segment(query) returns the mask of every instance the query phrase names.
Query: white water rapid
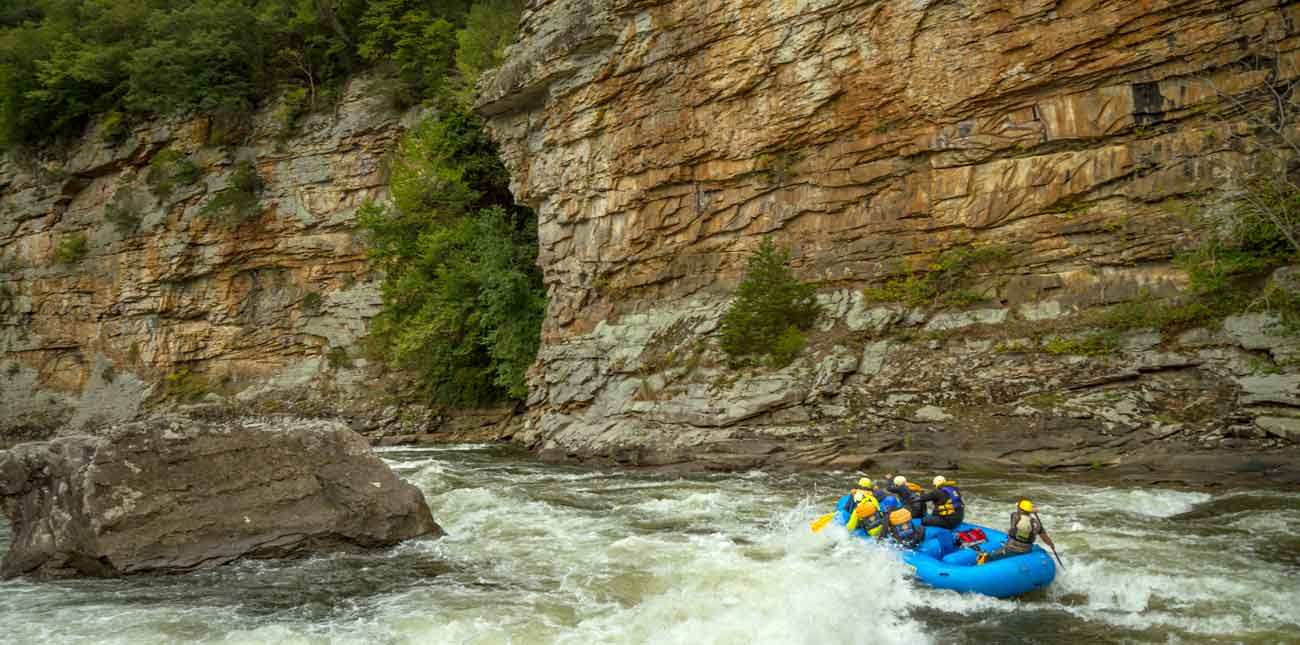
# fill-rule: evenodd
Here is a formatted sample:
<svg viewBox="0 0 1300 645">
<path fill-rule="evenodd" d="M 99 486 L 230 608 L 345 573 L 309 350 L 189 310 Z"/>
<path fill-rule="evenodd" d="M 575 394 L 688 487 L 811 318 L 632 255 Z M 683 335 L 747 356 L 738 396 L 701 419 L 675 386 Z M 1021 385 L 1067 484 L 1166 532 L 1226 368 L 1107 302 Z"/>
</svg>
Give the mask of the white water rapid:
<svg viewBox="0 0 1300 645">
<path fill-rule="evenodd" d="M 796 474 L 674 475 L 547 465 L 496 446 L 385 450 L 382 454 L 399 473 L 422 488 L 447 537 L 363 555 L 339 555 L 278 562 L 248 562 L 192 575 L 42 583 L 19 580 L 0 582 L 0 643 L 482 643 L 824 644 L 1097 642 L 1180 643 L 1201 642 L 1300 643 L 1300 492 L 1196 492 L 1076 483 L 1064 477 L 958 479 L 972 508 L 967 520 L 1001 527 L 1017 496 L 1033 497 L 1067 567 L 1048 591 L 1019 600 L 999 600 L 917 587 L 889 550 L 866 547 L 834 527 L 813 535 L 808 520 L 828 511 L 855 477 L 848 473 Z M 8 541 L 8 527 L 0 523 L 0 546 Z"/>
</svg>

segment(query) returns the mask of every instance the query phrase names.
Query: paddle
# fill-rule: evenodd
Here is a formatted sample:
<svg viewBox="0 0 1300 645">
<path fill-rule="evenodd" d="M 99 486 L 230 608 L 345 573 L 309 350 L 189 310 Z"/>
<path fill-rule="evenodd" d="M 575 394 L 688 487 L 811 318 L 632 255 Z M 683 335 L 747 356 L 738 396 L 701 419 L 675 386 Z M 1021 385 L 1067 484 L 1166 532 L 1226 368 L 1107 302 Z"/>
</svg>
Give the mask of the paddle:
<svg viewBox="0 0 1300 645">
<path fill-rule="evenodd" d="M 1047 543 L 1061 568 L 1064 570 L 1065 568 L 1056 550 L 1053 542 L 1044 527 L 1041 533 L 1045 543 Z M 1039 523 L 1040 528 L 1042 527 L 1042 523 L 1036 512 L 1032 515 Z"/>
<path fill-rule="evenodd" d="M 824 515 L 812 521 L 810 526 L 813 533 L 817 533 L 829 523 L 833 519 L 837 512 L 833 512 Z"/>
</svg>

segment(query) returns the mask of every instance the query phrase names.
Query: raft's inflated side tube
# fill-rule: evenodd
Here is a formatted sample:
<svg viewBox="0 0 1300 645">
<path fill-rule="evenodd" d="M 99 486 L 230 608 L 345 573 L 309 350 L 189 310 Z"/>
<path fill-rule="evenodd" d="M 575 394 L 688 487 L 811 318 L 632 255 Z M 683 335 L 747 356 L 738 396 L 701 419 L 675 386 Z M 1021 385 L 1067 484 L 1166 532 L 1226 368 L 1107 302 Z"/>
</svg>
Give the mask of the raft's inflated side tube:
<svg viewBox="0 0 1300 645">
<path fill-rule="evenodd" d="M 917 578 L 932 587 L 963 592 L 974 592 L 998 598 L 1018 596 L 1049 585 L 1055 577 L 1055 566 L 1049 554 L 1036 544 L 1028 554 L 1013 556 L 976 566 L 977 552 L 970 548 L 957 549 L 954 532 L 937 527 L 926 527 L 926 538 L 916 550 L 902 550 L 902 560 L 915 569 Z M 979 547 L 987 553 L 1002 546 L 1008 538 L 1006 533 L 978 525 L 962 523 L 956 531 L 978 528 L 984 531 L 987 542 Z M 847 524 L 852 501 L 849 495 L 840 500 L 834 521 L 841 526 Z M 860 528 L 851 534 L 875 542 Z M 919 528 L 921 521 L 913 520 Z"/>
<path fill-rule="evenodd" d="M 915 551 L 904 551 L 903 560 L 915 568 L 918 579 L 933 587 L 963 592 L 975 592 L 994 597 L 1003 598 L 1017 596 L 1048 586 L 1055 577 L 1055 566 L 1049 554 L 1036 544 L 1028 554 L 1013 556 L 975 566 L 978 555 L 973 549 L 955 549 L 953 532 L 936 527 L 927 527 L 927 540 Z M 987 527 L 964 523 L 958 526 L 958 532 L 978 527 L 985 532 L 987 542 L 979 548 L 987 552 L 1001 547 L 1008 538 L 1007 534 Z"/>
</svg>

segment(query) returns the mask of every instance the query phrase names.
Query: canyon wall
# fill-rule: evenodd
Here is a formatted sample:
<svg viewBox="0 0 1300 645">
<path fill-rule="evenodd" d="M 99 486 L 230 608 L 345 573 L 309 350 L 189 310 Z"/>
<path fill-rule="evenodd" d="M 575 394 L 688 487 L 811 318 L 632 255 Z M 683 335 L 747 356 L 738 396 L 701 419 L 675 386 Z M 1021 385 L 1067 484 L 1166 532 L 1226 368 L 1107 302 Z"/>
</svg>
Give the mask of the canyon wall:
<svg viewBox="0 0 1300 645">
<path fill-rule="evenodd" d="M 0 162 L 0 403 L 5 407 L 0 440 L 35 439 L 62 425 L 75 430 L 136 416 L 143 404 L 167 397 L 192 400 L 208 394 L 274 402 L 306 389 L 346 391 L 362 384 L 364 361 L 353 346 L 380 305 L 378 287 L 356 233 L 356 210 L 366 201 L 386 198 L 386 159 L 414 114 L 397 112 L 372 78 L 349 82 L 335 106 L 289 121 L 281 108 L 267 108 L 240 125 L 246 145 L 221 144 L 228 123 L 202 118 L 152 122 L 121 132 L 104 132 L 97 126 L 72 145 L 18 153 Z M 203 208 L 230 187 L 241 162 L 250 162 L 264 185 L 246 218 L 210 216 Z"/>
<path fill-rule="evenodd" d="M 532 0 L 506 63 L 480 86 L 479 106 L 503 150 L 517 197 L 539 211 L 542 263 L 551 300 L 523 439 L 550 454 L 606 457 L 632 463 L 702 463 L 739 468 L 776 461 L 859 468 L 892 461 L 944 466 L 984 463 L 1052 468 L 1209 471 L 1231 467 L 1214 451 L 1231 450 L 1243 470 L 1295 477 L 1300 377 L 1292 365 L 1296 344 L 1266 309 L 1169 334 L 1156 329 L 1127 329 L 1104 351 L 1091 351 L 1080 327 L 1098 307 L 1176 296 L 1188 281 L 1172 257 L 1189 243 L 1203 205 L 1296 130 L 1284 113 L 1298 68 L 1295 5 L 1274 0 L 834 0 Z M 791 248 L 797 275 L 818 284 L 825 310 L 802 356 L 786 369 L 730 369 L 715 346 L 717 324 L 753 250 L 766 235 Z M 964 305 L 886 302 L 877 296 L 889 279 L 962 255 L 983 257 L 963 274 Z"/>
</svg>

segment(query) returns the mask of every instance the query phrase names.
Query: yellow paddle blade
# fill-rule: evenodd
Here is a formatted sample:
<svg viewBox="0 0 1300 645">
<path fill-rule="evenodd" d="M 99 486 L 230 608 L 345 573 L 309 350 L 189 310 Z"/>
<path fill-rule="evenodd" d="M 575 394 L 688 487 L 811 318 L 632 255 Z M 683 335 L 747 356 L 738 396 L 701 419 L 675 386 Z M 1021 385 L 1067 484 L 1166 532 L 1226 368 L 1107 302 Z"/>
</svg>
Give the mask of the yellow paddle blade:
<svg viewBox="0 0 1300 645">
<path fill-rule="evenodd" d="M 816 533 L 823 529 L 834 517 L 836 513 L 832 512 L 824 515 L 812 521 L 810 525 L 812 532 Z"/>
</svg>

